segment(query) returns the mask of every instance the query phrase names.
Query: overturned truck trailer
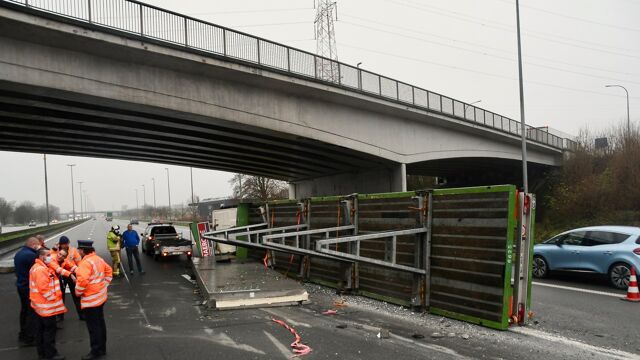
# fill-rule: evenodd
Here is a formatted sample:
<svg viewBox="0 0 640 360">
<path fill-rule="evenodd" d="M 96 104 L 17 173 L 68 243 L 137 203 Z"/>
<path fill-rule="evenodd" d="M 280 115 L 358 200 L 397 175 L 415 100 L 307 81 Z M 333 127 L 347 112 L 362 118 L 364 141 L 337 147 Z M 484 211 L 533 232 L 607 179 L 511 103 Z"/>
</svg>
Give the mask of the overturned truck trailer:
<svg viewBox="0 0 640 360">
<path fill-rule="evenodd" d="M 290 276 L 401 305 L 427 309 L 433 313 L 498 329 L 505 329 L 511 324 L 523 324 L 530 316 L 532 246 L 535 200 L 534 195 L 521 193 L 512 185 L 478 187 L 375 194 L 356 194 L 293 200 L 274 201 L 263 204 L 240 204 L 248 214 L 248 224 L 218 231 L 207 232 L 203 236 L 212 243 L 218 242 L 248 248 L 250 255 Z"/>
</svg>

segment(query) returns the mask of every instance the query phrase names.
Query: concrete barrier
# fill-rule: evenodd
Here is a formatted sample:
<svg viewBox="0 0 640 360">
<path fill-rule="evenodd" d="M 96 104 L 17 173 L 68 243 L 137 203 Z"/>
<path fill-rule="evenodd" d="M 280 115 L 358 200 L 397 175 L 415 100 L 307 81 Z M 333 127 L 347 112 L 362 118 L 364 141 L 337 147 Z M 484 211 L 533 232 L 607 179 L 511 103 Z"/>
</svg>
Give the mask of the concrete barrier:
<svg viewBox="0 0 640 360">
<path fill-rule="evenodd" d="M 88 220 L 87 218 L 82 220 L 68 222 L 64 222 L 52 225 L 35 227 L 17 231 L 6 233 L 0 235 L 0 256 L 2 256 L 21 247 L 26 240 L 30 237 L 40 234 L 44 235 L 45 237 L 70 228 Z"/>
</svg>

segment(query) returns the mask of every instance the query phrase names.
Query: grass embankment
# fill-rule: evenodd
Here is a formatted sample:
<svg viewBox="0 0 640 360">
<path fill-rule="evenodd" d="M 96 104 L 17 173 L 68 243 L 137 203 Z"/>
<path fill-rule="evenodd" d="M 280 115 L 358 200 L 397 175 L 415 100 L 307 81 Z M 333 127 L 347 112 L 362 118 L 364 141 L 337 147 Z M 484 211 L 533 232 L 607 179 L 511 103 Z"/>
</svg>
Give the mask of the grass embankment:
<svg viewBox="0 0 640 360">
<path fill-rule="evenodd" d="M 562 168 L 546 175 L 546 186 L 538 192 L 538 200 L 541 204 L 537 225 L 536 240 L 540 241 L 560 232 L 583 226 L 608 225 L 617 225 L 640 226 L 640 133 L 637 127 L 632 129 L 631 135 L 626 132 L 626 125 L 592 136 L 585 131 L 580 137 L 578 150 L 567 157 Z M 595 138 L 607 138 L 608 147 L 595 148 Z"/>
</svg>

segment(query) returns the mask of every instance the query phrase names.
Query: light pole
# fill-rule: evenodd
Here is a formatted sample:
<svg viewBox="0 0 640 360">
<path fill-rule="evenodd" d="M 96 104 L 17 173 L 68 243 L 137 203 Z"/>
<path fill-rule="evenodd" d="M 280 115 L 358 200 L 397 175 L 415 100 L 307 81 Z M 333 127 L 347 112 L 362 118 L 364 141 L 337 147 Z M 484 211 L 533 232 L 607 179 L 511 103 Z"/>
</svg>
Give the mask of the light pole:
<svg viewBox="0 0 640 360">
<path fill-rule="evenodd" d="M 144 184 L 141 185 L 143 189 L 143 209 L 147 208 L 146 207 L 146 189 Z"/>
<path fill-rule="evenodd" d="M 133 189 L 135 190 L 136 198 L 136 207 L 137 217 L 139 220 L 140 216 L 139 207 L 138 192 L 138 189 L 136 188 L 137 189 Z"/>
<path fill-rule="evenodd" d="M 358 62 L 356 66 L 357 67 L 358 77 L 358 89 L 362 90 L 362 78 L 360 68 L 360 64 L 361 66 L 362 62 Z"/>
<path fill-rule="evenodd" d="M 87 193 L 87 189 L 83 190 L 84 208 L 85 215 L 88 215 L 86 214 L 88 211 L 88 204 Z"/>
<path fill-rule="evenodd" d="M 193 169 L 194 168 L 190 167 L 190 173 L 191 191 L 191 202 L 193 207 L 192 214 L 192 221 L 195 217 L 195 209 L 197 208 L 194 203 L 195 203 L 194 197 L 193 182 Z"/>
<path fill-rule="evenodd" d="M 172 210 L 171 205 L 170 184 L 169 169 L 167 168 L 165 168 L 167 176 L 168 197 L 169 209 L 169 219 L 171 219 Z"/>
<path fill-rule="evenodd" d="M 47 226 L 51 225 L 50 224 L 50 214 L 48 196 L 48 184 L 47 169 L 46 154 L 43 154 L 44 164 L 44 170 L 45 190 L 46 211 L 47 221 Z"/>
<path fill-rule="evenodd" d="M 69 165 L 71 172 L 71 186 L 72 192 L 71 190 L 72 198 L 72 206 L 73 220 L 75 221 L 76 214 L 75 213 L 75 209 L 74 190 L 73 171 L 73 167 L 77 165 L 75 164 L 67 164 L 68 167 Z"/>
<path fill-rule="evenodd" d="M 605 87 L 618 87 L 622 88 L 625 92 L 626 93 L 627 109 L 627 135 L 630 136 L 631 134 L 630 118 L 629 103 L 629 93 L 627 89 L 624 86 L 620 85 L 605 85 Z"/>
<path fill-rule="evenodd" d="M 464 104 L 464 116 L 466 120 L 466 116 L 468 108 L 471 108 L 472 106 L 473 105 L 481 102 L 483 100 L 479 100 L 472 102 L 468 104 Z M 475 119 L 475 116 L 474 117 Z"/>
<path fill-rule="evenodd" d="M 82 181 L 78 181 L 80 182 L 76 182 L 79 184 L 80 202 L 80 218 L 83 218 L 83 201 L 82 186 L 83 182 Z"/>
<path fill-rule="evenodd" d="M 153 184 L 153 188 L 154 204 L 154 210 L 156 207 L 156 199 L 155 182 L 155 178 L 151 178 Z"/>
<path fill-rule="evenodd" d="M 528 183 L 527 160 L 526 135 L 526 129 L 525 114 L 524 101 L 523 78 L 521 44 L 520 24 L 519 7 L 519 0 L 516 0 L 516 12 L 517 36 L 518 58 L 519 84 L 521 126 L 522 159 L 523 185 L 523 190 L 526 195 L 528 192 Z"/>
</svg>

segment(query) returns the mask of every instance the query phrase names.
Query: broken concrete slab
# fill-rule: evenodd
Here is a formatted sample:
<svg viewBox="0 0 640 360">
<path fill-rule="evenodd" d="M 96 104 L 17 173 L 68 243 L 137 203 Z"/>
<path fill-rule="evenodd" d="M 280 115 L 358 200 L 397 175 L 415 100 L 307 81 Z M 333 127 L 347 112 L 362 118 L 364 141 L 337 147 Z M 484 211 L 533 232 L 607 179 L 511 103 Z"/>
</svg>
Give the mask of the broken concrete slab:
<svg viewBox="0 0 640 360">
<path fill-rule="evenodd" d="M 250 261 L 243 262 L 235 261 L 224 263 L 215 263 L 214 259 L 210 257 L 203 258 L 193 258 L 193 267 L 197 283 L 209 307 L 221 310 L 228 309 L 250 308 L 270 306 L 280 306 L 300 304 L 308 301 L 308 294 L 301 284 L 271 269 L 267 269 L 261 263 Z"/>
</svg>

